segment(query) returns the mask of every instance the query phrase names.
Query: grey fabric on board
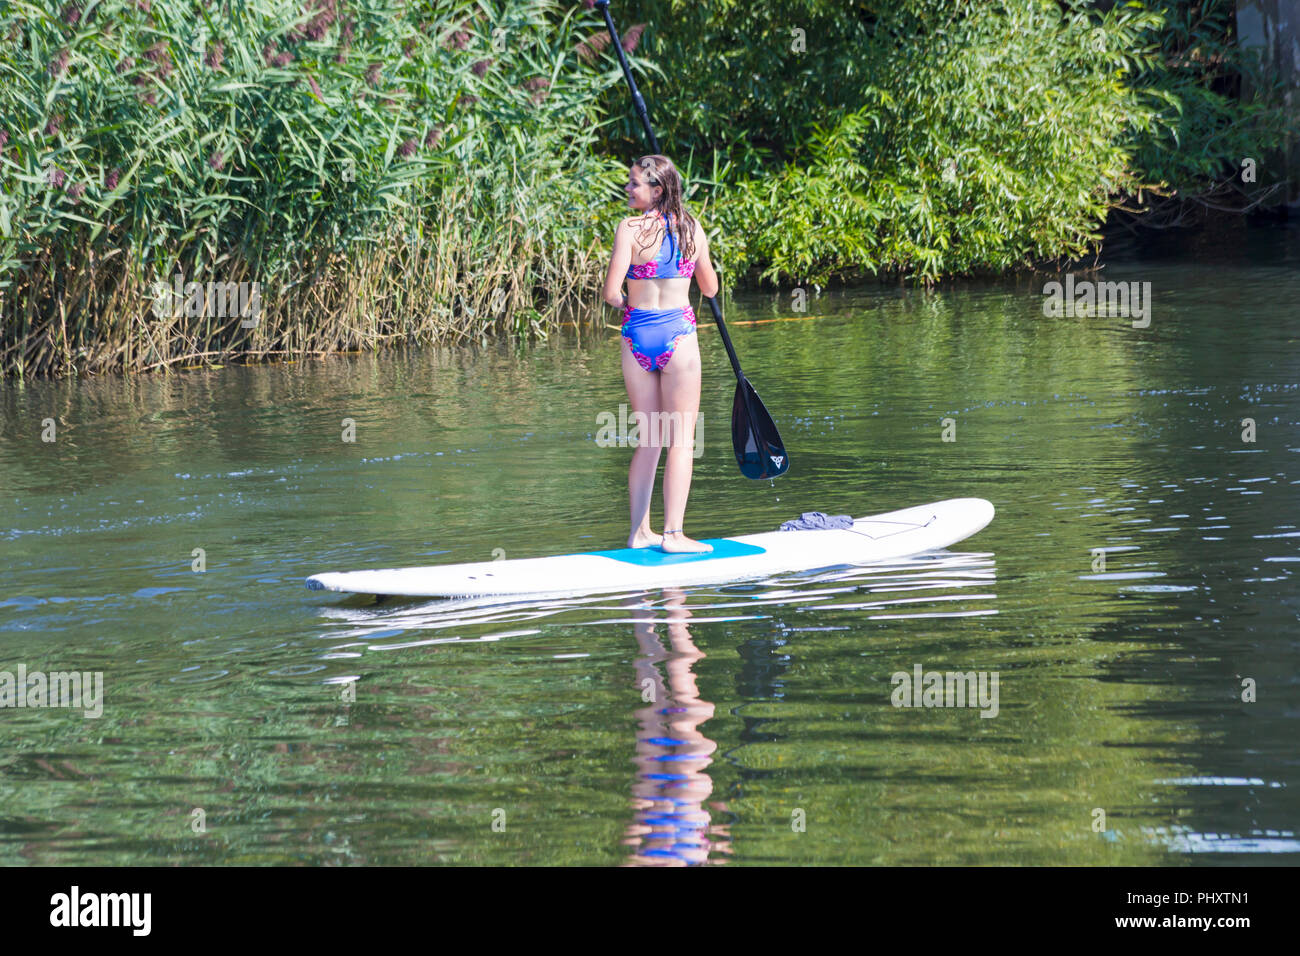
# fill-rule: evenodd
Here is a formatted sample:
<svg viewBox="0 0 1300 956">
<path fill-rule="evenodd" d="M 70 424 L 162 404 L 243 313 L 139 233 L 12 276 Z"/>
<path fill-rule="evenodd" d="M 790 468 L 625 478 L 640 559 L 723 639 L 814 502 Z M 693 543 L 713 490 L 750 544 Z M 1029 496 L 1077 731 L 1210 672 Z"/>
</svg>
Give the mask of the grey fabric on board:
<svg viewBox="0 0 1300 956">
<path fill-rule="evenodd" d="M 823 512 L 803 512 L 800 518 L 789 520 L 783 523 L 778 530 L 782 531 L 803 530 L 841 529 L 853 529 L 853 518 L 848 515 L 828 515 Z"/>
</svg>

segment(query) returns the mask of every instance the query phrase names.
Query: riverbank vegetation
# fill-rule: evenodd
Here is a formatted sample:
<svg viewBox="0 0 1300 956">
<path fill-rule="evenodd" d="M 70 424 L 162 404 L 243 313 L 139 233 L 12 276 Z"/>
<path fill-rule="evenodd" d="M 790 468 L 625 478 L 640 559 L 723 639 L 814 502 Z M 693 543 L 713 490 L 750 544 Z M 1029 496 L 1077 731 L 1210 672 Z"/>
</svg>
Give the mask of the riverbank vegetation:
<svg viewBox="0 0 1300 956">
<path fill-rule="evenodd" d="M 585 4 L 558 0 L 108 0 L 64 3 L 4 2 L 0 15 L 0 365 L 8 376 L 151 368 L 545 332 L 576 305 L 591 314 L 629 159 L 646 150 L 599 16 Z M 1252 66 L 1232 44 L 1230 2 L 1102 5 L 1044 0 L 874 0 L 846 4 L 812 0 L 653 1 L 612 5 L 663 147 L 689 175 L 691 204 L 708 221 L 725 281 L 814 282 L 882 275 L 930 281 L 946 275 L 992 273 L 1087 255 L 1113 208 L 1210 189 L 1242 160 L 1281 140 L 1286 118 L 1276 107 L 1237 101 L 1235 78 Z M 235 310 L 207 284 L 257 286 L 256 309 Z"/>
<path fill-rule="evenodd" d="M 1281 107 L 1237 99 L 1240 74 L 1254 75 L 1251 58 L 1233 43 L 1233 0 L 1100 4 L 1051 0 L 861 0 L 856 3 L 647 0 L 626 5 L 629 17 L 653 20 L 642 45 L 646 56 L 664 68 L 644 83 L 650 108 L 673 155 L 689 156 L 711 186 L 721 258 L 734 275 L 752 270 L 767 281 L 789 283 L 886 274 L 933 280 L 945 275 L 990 273 L 1087 256 L 1112 208 L 1149 209 L 1154 199 L 1211 193 L 1239 171 L 1242 161 L 1282 142 L 1288 119 Z M 609 148 L 629 152 L 640 140 L 633 115 L 624 108 Z"/>
<path fill-rule="evenodd" d="M 449 341 L 544 328 L 576 296 L 594 267 L 610 197 L 597 186 L 617 171 L 593 146 L 599 74 L 574 68 L 578 9 L 545 2 L 508 2 L 491 13 L 477 3 L 405 3 L 398 0 L 263 0 L 253 3 L 135 0 L 43 9 L 34 4 L 10 3 L 0 20 L 6 41 L 0 86 L 5 196 L 0 211 L 0 284 L 4 368 L 18 375 L 112 368 L 145 369 L 231 356 L 280 356 L 412 341 Z M 216 296 L 191 303 L 167 293 L 178 273 L 187 282 L 260 283 L 260 316 L 223 314 Z"/>
</svg>

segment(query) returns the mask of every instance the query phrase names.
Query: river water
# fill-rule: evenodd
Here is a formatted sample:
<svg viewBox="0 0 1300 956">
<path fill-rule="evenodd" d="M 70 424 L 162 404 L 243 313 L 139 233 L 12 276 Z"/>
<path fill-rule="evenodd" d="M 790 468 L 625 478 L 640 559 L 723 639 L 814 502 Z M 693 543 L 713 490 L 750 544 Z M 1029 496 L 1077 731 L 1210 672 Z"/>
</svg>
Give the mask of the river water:
<svg viewBox="0 0 1300 956">
<path fill-rule="evenodd" d="M 1136 864 L 1273 863 L 1297 860 L 1300 561 L 1300 236 L 1297 229 L 1255 229 L 1233 244 L 1114 254 L 1104 277 L 1152 284 L 1149 328 L 1112 315 L 1044 317 L 1043 276 L 928 290 L 878 286 L 812 294 L 801 313 L 785 295 L 748 294 L 726 304 L 738 353 L 784 435 L 793 467 L 775 483 L 744 480 L 731 457 L 728 424 L 733 380 L 715 328 L 700 326 L 705 365 L 702 437 L 686 530 L 697 538 L 766 531 L 806 510 L 865 515 L 949 497 L 984 496 L 998 508 L 990 527 L 947 551 L 871 567 L 833 568 L 726 586 L 478 606 L 412 601 L 382 603 L 305 590 L 303 578 L 324 571 L 525 557 L 623 546 L 629 449 L 598 446 L 599 417 L 624 403 L 616 328 L 569 330 L 540 344 L 340 356 L 297 364 L 0 386 L 0 671 L 102 673 L 102 715 L 51 707 L 0 708 L 0 864 Z M 920 670 L 997 676 L 996 707 L 895 707 L 895 676 Z"/>
</svg>

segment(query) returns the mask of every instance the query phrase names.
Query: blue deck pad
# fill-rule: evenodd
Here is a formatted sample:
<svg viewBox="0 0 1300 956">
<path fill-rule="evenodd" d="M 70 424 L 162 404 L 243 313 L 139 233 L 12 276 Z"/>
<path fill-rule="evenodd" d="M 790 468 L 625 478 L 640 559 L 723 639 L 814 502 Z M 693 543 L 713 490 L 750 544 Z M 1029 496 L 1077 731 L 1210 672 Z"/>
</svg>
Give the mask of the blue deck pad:
<svg viewBox="0 0 1300 956">
<path fill-rule="evenodd" d="M 642 566 L 655 567 L 762 554 L 767 552 L 764 548 L 728 539 L 702 539 L 703 543 L 707 543 L 713 545 L 713 551 L 705 553 L 670 553 L 662 551 L 655 547 L 631 549 L 627 548 L 583 553 L 605 557 L 631 564 Z"/>
</svg>

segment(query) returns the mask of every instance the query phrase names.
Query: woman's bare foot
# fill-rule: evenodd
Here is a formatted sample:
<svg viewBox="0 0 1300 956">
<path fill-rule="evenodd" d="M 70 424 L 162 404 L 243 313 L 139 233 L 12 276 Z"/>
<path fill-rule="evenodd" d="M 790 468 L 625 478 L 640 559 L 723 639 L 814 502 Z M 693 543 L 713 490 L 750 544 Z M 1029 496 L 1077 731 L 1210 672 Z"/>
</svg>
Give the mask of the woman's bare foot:
<svg viewBox="0 0 1300 956">
<path fill-rule="evenodd" d="M 652 547 L 660 544 L 662 540 L 662 535 L 656 534 L 638 529 L 630 535 L 626 546 L 630 549 Z"/>
<path fill-rule="evenodd" d="M 712 546 L 687 537 L 679 530 L 665 533 L 660 547 L 663 551 L 671 553 L 707 553 L 713 550 Z"/>
</svg>

